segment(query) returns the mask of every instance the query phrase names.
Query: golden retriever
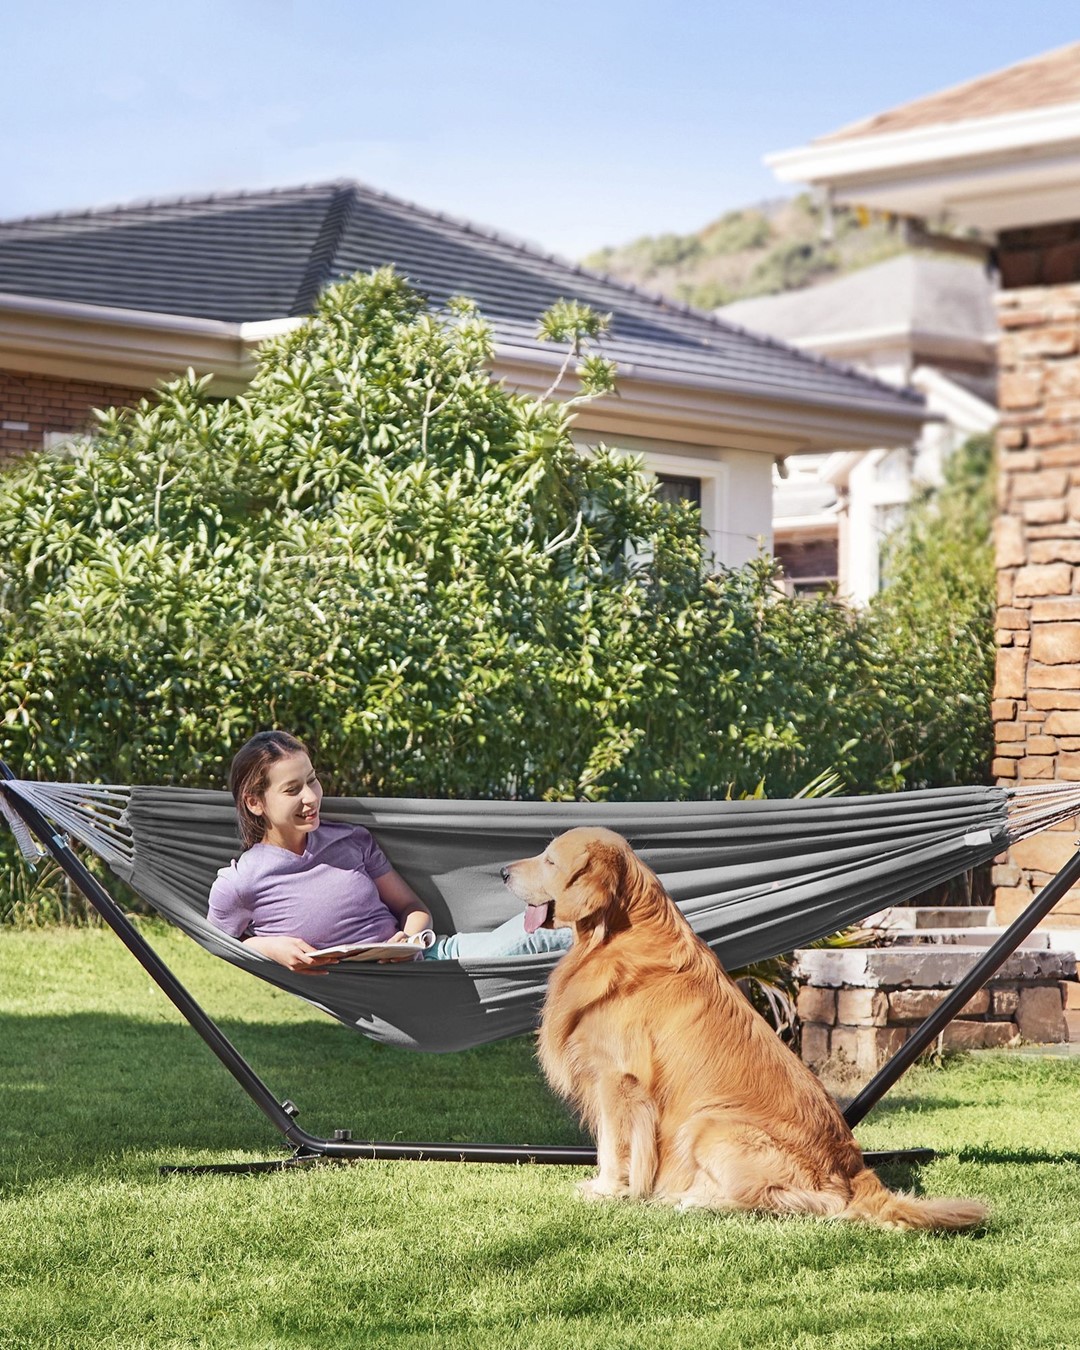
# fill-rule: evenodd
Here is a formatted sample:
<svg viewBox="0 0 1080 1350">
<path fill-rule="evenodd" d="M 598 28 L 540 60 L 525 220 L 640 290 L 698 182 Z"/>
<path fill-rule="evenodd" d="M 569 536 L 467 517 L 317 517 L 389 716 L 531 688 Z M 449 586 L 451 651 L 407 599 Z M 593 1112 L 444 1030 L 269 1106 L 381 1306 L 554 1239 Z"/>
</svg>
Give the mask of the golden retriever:
<svg viewBox="0 0 1080 1350">
<path fill-rule="evenodd" d="M 652 872 L 620 836 L 607 829 L 575 828 L 555 839 L 540 856 L 512 863 L 502 871 L 509 888 L 527 904 L 526 928 L 570 926 L 574 944 L 550 977 L 539 1036 L 539 1057 L 552 1088 L 574 1105 L 597 1141 L 598 1173 L 581 1187 L 587 1195 L 650 1198 L 684 1207 L 802 1213 L 859 1220 L 894 1228 L 961 1229 L 980 1223 L 988 1211 L 977 1202 L 918 1198 L 890 1192 L 865 1165 L 862 1153 L 838 1108 L 817 1079 L 753 1009 L 705 943 L 699 939 Z"/>
</svg>

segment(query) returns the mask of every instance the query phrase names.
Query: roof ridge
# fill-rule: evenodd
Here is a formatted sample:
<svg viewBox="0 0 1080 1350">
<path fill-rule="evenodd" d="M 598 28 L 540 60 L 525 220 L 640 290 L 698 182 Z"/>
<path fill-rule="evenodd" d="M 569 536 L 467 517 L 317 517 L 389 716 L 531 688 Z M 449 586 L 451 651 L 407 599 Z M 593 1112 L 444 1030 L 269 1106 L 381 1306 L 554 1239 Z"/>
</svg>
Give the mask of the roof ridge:
<svg viewBox="0 0 1080 1350">
<path fill-rule="evenodd" d="M 351 215 L 356 196 L 356 184 L 343 182 L 336 187 L 328 205 L 322 225 L 311 250 L 309 261 L 298 287 L 290 312 L 291 317 L 310 313 L 321 291 L 332 275 L 335 257 Z"/>
<path fill-rule="evenodd" d="M 351 179 L 336 179 L 274 187 L 230 190 L 226 192 L 184 193 L 161 197 L 148 197 L 125 201 L 0 219 L 0 227 L 64 220 L 76 220 L 105 215 L 144 210 L 148 208 L 187 205 L 208 205 L 215 202 L 242 201 L 265 196 L 281 197 L 292 193 L 336 190 L 345 186 L 358 187 L 362 185 Z"/>
</svg>

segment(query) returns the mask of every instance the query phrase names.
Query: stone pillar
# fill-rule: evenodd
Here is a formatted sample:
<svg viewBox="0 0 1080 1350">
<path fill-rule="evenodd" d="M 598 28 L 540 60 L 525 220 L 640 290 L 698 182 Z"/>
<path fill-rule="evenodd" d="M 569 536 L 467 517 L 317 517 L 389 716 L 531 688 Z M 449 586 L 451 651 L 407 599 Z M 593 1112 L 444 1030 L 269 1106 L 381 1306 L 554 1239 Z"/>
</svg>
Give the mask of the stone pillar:
<svg viewBox="0 0 1080 1350">
<path fill-rule="evenodd" d="M 1002 786 L 1042 780 L 1080 780 L 1080 283 L 1006 290 L 997 297 L 1001 330 L 999 361 L 999 513 L 996 526 L 998 592 L 996 680 L 992 712 L 997 733 L 993 772 Z M 1008 922 L 1074 851 L 1075 823 L 1018 844 L 995 870 L 997 921 Z M 1080 926 L 1080 893 L 1073 891 L 1062 902 L 1048 922 L 1051 926 Z"/>
</svg>

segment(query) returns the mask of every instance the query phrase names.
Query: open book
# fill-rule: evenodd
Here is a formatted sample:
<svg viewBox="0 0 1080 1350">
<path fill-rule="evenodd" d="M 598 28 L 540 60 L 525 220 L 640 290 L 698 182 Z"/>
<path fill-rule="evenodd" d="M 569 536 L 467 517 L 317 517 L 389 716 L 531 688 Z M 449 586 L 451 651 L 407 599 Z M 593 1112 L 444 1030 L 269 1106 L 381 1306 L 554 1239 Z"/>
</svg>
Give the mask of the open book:
<svg viewBox="0 0 1080 1350">
<path fill-rule="evenodd" d="M 436 939 L 435 933 L 428 928 L 400 942 L 356 943 L 315 950 L 309 955 L 337 957 L 340 961 L 374 961 L 403 956 L 403 949 L 415 948 L 422 950 L 431 947 Z"/>
</svg>

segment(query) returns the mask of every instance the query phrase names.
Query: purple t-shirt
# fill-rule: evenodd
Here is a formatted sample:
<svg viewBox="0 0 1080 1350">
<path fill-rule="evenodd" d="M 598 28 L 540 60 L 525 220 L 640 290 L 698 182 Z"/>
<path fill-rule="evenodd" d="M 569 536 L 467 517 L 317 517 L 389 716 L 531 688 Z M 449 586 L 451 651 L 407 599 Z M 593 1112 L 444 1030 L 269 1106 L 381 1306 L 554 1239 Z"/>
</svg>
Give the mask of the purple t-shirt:
<svg viewBox="0 0 1080 1350">
<path fill-rule="evenodd" d="M 257 843 L 219 872 L 209 894 L 209 920 L 236 939 L 254 935 L 301 937 L 316 948 L 387 940 L 397 932 L 400 924 L 380 898 L 374 880 L 393 868 L 367 829 L 329 821 L 310 834 L 303 855 L 271 844 Z"/>
</svg>

